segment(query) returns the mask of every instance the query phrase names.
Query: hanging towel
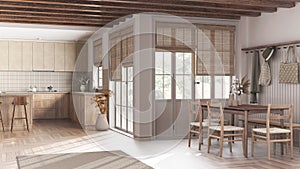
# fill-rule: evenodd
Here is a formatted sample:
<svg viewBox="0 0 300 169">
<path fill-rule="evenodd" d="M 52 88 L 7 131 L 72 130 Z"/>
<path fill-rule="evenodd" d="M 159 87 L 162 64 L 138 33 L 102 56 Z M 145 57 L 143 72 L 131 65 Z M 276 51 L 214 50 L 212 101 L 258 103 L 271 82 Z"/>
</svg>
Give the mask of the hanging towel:
<svg viewBox="0 0 300 169">
<path fill-rule="evenodd" d="M 259 81 L 260 71 L 260 63 L 259 52 L 257 49 L 254 53 L 254 56 L 252 58 L 252 68 L 251 85 L 251 92 L 250 103 L 257 103 L 257 93 L 261 92 L 260 91 Z"/>
</svg>

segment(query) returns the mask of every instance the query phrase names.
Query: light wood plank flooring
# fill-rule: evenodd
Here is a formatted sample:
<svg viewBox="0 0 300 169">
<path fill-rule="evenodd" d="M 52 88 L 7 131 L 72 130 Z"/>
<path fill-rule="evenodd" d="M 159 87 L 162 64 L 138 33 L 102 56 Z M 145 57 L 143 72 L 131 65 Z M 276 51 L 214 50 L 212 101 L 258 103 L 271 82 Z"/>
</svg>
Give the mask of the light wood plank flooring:
<svg viewBox="0 0 300 169">
<path fill-rule="evenodd" d="M 38 121 L 34 123 L 33 130 L 29 133 L 25 131 L 16 131 L 12 133 L 8 132 L 0 132 L 0 150 L 1 154 L 0 163 L 0 168 L 3 169 L 17 168 L 16 160 L 16 156 L 20 155 L 41 154 L 52 154 L 78 152 L 88 152 L 108 150 L 121 150 L 130 155 L 157 169 L 179 169 L 208 168 L 219 169 L 223 168 L 248 169 L 260 168 L 258 169 L 300 168 L 300 154 L 297 147 L 295 150 L 295 159 L 291 160 L 288 155 L 281 156 L 278 151 L 276 156 L 272 155 L 270 162 L 266 157 L 266 147 L 263 145 L 256 146 L 256 150 L 255 157 L 251 157 L 247 159 L 243 157 L 240 143 L 233 144 L 233 153 L 229 153 L 229 147 L 225 143 L 223 158 L 218 158 L 219 148 L 218 143 L 214 140 L 210 154 L 206 154 L 206 143 L 204 144 L 202 152 L 197 150 L 197 141 L 193 140 L 191 149 L 187 147 L 187 140 L 164 140 L 138 141 L 110 130 L 105 132 L 91 131 L 84 131 L 79 127 L 68 121 Z"/>
</svg>

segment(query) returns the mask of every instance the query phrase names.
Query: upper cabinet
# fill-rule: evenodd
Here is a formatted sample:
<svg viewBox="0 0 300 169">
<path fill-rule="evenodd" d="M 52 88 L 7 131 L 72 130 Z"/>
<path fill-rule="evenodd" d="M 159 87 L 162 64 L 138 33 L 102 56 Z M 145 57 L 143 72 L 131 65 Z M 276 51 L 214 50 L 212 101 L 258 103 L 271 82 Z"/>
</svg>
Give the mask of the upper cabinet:
<svg viewBox="0 0 300 169">
<path fill-rule="evenodd" d="M 33 67 L 32 65 L 33 63 L 33 43 L 31 42 L 23 42 L 22 45 L 22 70 L 25 71 L 32 71 Z"/>
<path fill-rule="evenodd" d="M 21 71 L 22 69 L 22 42 L 16 41 L 10 41 L 9 44 L 9 70 L 17 71 Z"/>
<path fill-rule="evenodd" d="M 42 42 L 34 42 L 33 45 L 33 70 L 43 70 L 44 68 L 44 47 Z"/>
<path fill-rule="evenodd" d="M 0 71 L 35 71 L 39 70 L 44 71 L 74 71 L 76 61 L 77 51 L 77 47 L 76 43 L 66 42 L 43 42 L 21 41 L 10 41 L 2 40 L 0 43 L 0 60 L 1 58 L 0 67 Z"/>
<path fill-rule="evenodd" d="M 64 71 L 65 69 L 65 44 L 63 43 L 55 43 L 55 60 L 54 58 L 55 62 L 55 67 L 54 65 L 55 71 Z"/>
<path fill-rule="evenodd" d="M 65 71 L 74 71 L 76 60 L 76 47 L 75 43 L 66 43 L 65 46 Z"/>
<path fill-rule="evenodd" d="M 55 58 L 54 51 L 55 53 L 54 43 L 45 43 L 43 44 L 44 48 L 44 69 L 47 70 L 52 70 L 54 71 Z"/>
<path fill-rule="evenodd" d="M 8 54 L 9 56 L 8 43 L 9 45 L 8 41 L 0 41 L 0 61 L 1 59 L 0 66 L 0 70 L 8 70 L 9 60 L 7 59 L 9 58 Z"/>
</svg>

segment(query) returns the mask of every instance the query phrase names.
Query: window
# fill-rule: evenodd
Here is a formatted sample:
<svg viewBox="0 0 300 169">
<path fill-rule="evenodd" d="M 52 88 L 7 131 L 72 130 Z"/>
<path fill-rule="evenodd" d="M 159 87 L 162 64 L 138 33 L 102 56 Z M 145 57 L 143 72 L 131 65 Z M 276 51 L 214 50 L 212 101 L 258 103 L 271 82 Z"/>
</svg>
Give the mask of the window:
<svg viewBox="0 0 300 169">
<path fill-rule="evenodd" d="M 98 66 L 98 88 L 102 88 L 103 86 L 103 70 L 101 65 L 99 68 Z"/>
<path fill-rule="evenodd" d="M 110 49 L 109 53 L 110 57 L 109 69 L 110 75 L 110 79 L 113 81 L 120 81 L 122 77 L 122 64 L 131 65 L 133 64 L 134 43 L 133 26 L 129 26 L 127 27 L 110 34 Z"/>
<path fill-rule="evenodd" d="M 176 58 L 176 71 L 175 75 L 176 85 L 176 99 L 191 99 L 192 97 L 192 53 L 175 52 Z"/>
<path fill-rule="evenodd" d="M 156 52 L 155 55 L 155 98 L 158 99 L 171 99 L 172 97 L 171 89 L 172 81 L 171 75 L 172 71 L 172 57 L 172 53 L 170 52 Z"/>
<path fill-rule="evenodd" d="M 203 24 L 192 27 L 185 24 L 173 23 L 162 23 L 158 22 L 156 30 L 156 45 L 157 51 L 162 50 L 167 50 L 171 52 L 156 52 L 155 57 L 155 81 L 156 99 L 168 99 L 172 97 L 171 88 L 172 76 L 172 72 L 176 81 L 175 90 L 176 99 L 189 99 L 193 98 L 193 91 L 195 99 L 208 98 L 228 98 L 230 90 L 230 86 L 234 75 L 234 52 L 235 26 L 227 25 L 209 25 Z M 165 65 L 166 60 L 171 65 Z M 168 61 L 166 57 L 172 57 Z M 194 78 L 195 85 L 192 84 Z M 175 61 L 171 60 L 175 57 Z M 169 73 L 165 72 L 169 69 Z M 191 51 L 189 52 L 182 52 L 184 51 Z"/>
</svg>

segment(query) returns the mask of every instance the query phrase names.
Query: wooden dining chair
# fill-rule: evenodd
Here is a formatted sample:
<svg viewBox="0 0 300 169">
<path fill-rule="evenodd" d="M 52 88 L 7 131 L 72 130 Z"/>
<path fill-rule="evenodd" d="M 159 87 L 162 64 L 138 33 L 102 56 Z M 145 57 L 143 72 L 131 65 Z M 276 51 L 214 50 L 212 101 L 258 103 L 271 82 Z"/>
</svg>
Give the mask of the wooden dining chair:
<svg viewBox="0 0 300 169">
<path fill-rule="evenodd" d="M 189 122 L 188 141 L 188 147 L 190 147 L 192 134 L 194 135 L 198 135 L 198 149 L 201 150 L 201 147 L 203 139 L 203 128 L 206 128 L 208 125 L 208 120 L 204 118 L 203 117 L 203 111 L 201 106 L 202 104 L 206 104 L 212 100 L 208 99 L 200 99 L 200 101 L 189 101 Z"/>
<path fill-rule="evenodd" d="M 212 139 L 217 139 L 219 140 L 220 148 L 220 157 L 222 157 L 223 151 L 223 144 L 224 142 L 228 142 L 230 147 L 230 152 L 232 152 L 232 142 L 242 141 L 243 152 L 245 151 L 244 148 L 244 128 L 235 126 L 225 125 L 224 124 L 224 115 L 222 105 L 221 103 L 209 103 L 208 106 L 208 147 L 207 152 L 209 153 L 210 152 L 211 142 Z M 220 119 L 220 121 L 219 125 L 215 125 L 215 120 L 212 123 L 212 119 L 216 119 Z M 227 138 L 227 140 L 224 139 Z"/>
<path fill-rule="evenodd" d="M 253 128 L 252 131 L 252 150 L 251 155 L 254 156 L 254 145 L 255 143 L 260 144 L 266 144 L 267 146 L 267 152 L 268 160 L 270 160 L 270 148 L 272 142 L 274 145 L 274 150 L 276 150 L 276 143 L 287 143 L 287 147 L 290 146 L 290 158 L 293 159 L 293 121 L 292 123 L 293 117 L 293 106 L 292 104 L 286 105 L 273 105 L 269 104 L 268 106 L 266 118 L 266 127 L 264 128 Z M 288 128 L 284 128 L 284 126 L 280 127 L 271 127 L 270 125 L 270 121 L 278 121 L 282 122 L 286 121 L 290 124 Z M 272 109 L 279 110 L 279 109 L 283 110 L 287 110 L 285 115 L 283 111 L 283 113 L 271 113 Z"/>
</svg>

